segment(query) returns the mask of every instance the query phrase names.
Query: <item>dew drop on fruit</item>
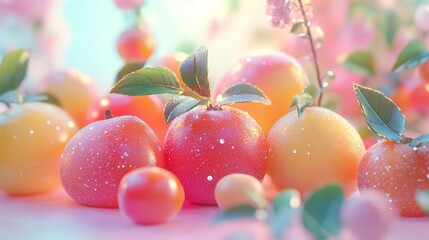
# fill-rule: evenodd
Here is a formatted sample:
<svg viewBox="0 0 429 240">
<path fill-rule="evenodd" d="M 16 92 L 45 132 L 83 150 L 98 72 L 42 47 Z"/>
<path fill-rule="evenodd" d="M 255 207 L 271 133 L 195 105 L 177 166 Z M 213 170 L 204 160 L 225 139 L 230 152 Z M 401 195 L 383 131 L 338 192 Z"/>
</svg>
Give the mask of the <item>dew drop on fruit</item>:
<svg viewBox="0 0 429 240">
<path fill-rule="evenodd" d="M 298 153 L 296 152 L 298 151 L 294 149 L 292 152 L 294 154 Z"/>
<path fill-rule="evenodd" d="M 225 142 L 225 140 L 223 139 L 221 139 L 219 140 L 220 144 L 224 144 Z"/>
<path fill-rule="evenodd" d="M 34 130 L 30 130 L 29 133 L 30 135 L 34 135 L 35 131 L 34 133 Z"/>
<path fill-rule="evenodd" d="M 212 181 L 213 179 L 213 177 L 212 176 L 208 176 L 207 179 L 208 181 Z"/>
</svg>

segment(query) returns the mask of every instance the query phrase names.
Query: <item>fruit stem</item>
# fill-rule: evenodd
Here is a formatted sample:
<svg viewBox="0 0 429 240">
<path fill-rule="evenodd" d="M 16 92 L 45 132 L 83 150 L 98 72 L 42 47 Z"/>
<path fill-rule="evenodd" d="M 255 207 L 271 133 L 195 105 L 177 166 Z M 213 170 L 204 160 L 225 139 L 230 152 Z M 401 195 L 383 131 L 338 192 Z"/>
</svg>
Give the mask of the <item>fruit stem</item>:
<svg viewBox="0 0 429 240">
<path fill-rule="evenodd" d="M 402 137 L 402 143 L 408 143 L 412 141 L 414 139 L 405 136 L 404 134 Z"/>
<path fill-rule="evenodd" d="M 106 109 L 108 110 L 105 110 L 104 114 L 105 112 L 105 119 L 109 119 L 113 118 L 113 117 L 112 113 L 110 109 Z"/>
<path fill-rule="evenodd" d="M 317 102 L 317 106 L 320 106 L 321 104 L 322 99 L 323 95 L 323 87 L 322 82 L 319 65 L 317 57 L 316 48 L 315 48 L 313 39 L 312 34 L 310 28 L 311 25 L 307 18 L 302 0 L 298 0 L 300 7 L 301 12 L 303 16 L 304 22 L 305 25 L 307 30 L 307 34 L 309 38 L 311 49 L 312 54 L 316 71 L 317 83 L 318 81 L 319 94 Z"/>
<path fill-rule="evenodd" d="M 207 105 L 207 110 L 220 110 L 221 108 L 221 106 L 219 105 L 214 105 L 211 103 Z"/>
</svg>

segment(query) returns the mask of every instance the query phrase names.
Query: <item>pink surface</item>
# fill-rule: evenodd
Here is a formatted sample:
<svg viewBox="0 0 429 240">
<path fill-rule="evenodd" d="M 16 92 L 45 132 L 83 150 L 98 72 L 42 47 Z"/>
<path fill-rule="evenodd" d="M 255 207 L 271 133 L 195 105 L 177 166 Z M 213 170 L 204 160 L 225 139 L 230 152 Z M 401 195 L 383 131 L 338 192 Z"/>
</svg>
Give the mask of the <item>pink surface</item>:
<svg viewBox="0 0 429 240">
<path fill-rule="evenodd" d="M 21 239 L 42 240 L 59 239 L 63 240 L 74 239 L 84 240 L 89 239 L 100 239 L 104 240 L 117 239 L 228 239 L 228 237 L 237 236 L 248 237 L 243 239 L 269 239 L 269 232 L 262 223 L 251 220 L 246 220 L 224 223 L 217 225 L 212 224 L 211 220 L 221 211 L 216 207 L 208 207 L 188 204 L 184 207 L 179 215 L 171 221 L 164 224 L 151 226 L 141 226 L 133 224 L 116 209 L 107 209 L 91 208 L 77 204 L 61 190 L 50 194 L 31 197 L 10 197 L 0 193 L 0 239 Z M 429 218 L 401 218 L 396 220 L 393 228 L 386 240 L 429 240 Z M 294 227 L 286 239 L 312 239 L 298 227 Z"/>
</svg>

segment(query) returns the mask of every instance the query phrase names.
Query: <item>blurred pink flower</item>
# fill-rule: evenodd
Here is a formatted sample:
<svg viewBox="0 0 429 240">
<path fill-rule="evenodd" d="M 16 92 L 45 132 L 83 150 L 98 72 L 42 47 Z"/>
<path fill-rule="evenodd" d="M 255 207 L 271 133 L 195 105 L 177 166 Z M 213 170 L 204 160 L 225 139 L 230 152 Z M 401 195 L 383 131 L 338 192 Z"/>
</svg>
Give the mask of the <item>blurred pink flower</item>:
<svg viewBox="0 0 429 240">
<path fill-rule="evenodd" d="M 136 8 L 143 4 L 144 0 L 114 0 L 115 4 L 119 9 L 124 10 L 128 10 Z"/>
<path fill-rule="evenodd" d="M 31 21 L 38 20 L 43 20 L 51 12 L 55 5 L 58 0 L 0 0 L 0 8 L 4 9 L 8 11 L 13 12 L 18 15 Z"/>
</svg>

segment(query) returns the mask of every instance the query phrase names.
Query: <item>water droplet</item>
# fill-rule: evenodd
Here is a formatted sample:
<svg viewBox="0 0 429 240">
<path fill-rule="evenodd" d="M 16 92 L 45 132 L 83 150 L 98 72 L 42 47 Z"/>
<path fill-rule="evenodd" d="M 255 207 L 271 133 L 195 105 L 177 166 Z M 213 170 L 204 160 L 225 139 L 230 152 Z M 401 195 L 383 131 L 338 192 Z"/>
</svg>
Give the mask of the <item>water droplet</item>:
<svg viewBox="0 0 429 240">
<path fill-rule="evenodd" d="M 231 146 L 232 149 L 236 148 L 234 147 L 236 146 Z"/>
<path fill-rule="evenodd" d="M 428 174 L 426 176 L 429 180 L 429 174 Z"/>
<path fill-rule="evenodd" d="M 225 140 L 223 139 L 221 139 L 219 140 L 220 144 L 224 144 L 225 142 Z"/>
<path fill-rule="evenodd" d="M 94 127 L 90 127 L 89 130 L 92 131 Z"/>
<path fill-rule="evenodd" d="M 418 148 L 417 147 L 413 147 L 413 149 L 415 152 Z"/>
<path fill-rule="evenodd" d="M 208 181 L 212 181 L 213 179 L 213 177 L 212 176 L 208 176 L 207 179 Z"/>
<path fill-rule="evenodd" d="M 389 199 L 389 202 L 392 203 L 394 201 L 391 199 Z"/>
<path fill-rule="evenodd" d="M 104 134 L 107 134 L 108 133 L 107 129 L 105 132 L 104 130 Z"/>
<path fill-rule="evenodd" d="M 292 150 L 292 153 L 295 154 L 297 153 L 297 150 L 293 149 L 295 150 Z"/>
<path fill-rule="evenodd" d="M 252 60 L 250 57 L 247 57 L 246 60 L 246 62 L 250 63 Z"/>
<path fill-rule="evenodd" d="M 51 125 L 52 123 L 49 119 L 46 123 L 47 125 Z"/>
<path fill-rule="evenodd" d="M 34 130 L 30 130 L 29 133 L 30 135 L 34 135 L 35 131 L 34 133 Z"/>
<path fill-rule="evenodd" d="M 57 126 L 55 127 L 56 131 L 59 131 L 61 129 L 59 128 L 61 127 Z"/>
</svg>

